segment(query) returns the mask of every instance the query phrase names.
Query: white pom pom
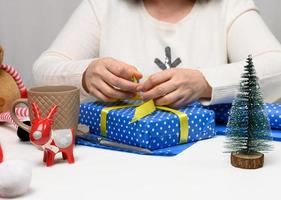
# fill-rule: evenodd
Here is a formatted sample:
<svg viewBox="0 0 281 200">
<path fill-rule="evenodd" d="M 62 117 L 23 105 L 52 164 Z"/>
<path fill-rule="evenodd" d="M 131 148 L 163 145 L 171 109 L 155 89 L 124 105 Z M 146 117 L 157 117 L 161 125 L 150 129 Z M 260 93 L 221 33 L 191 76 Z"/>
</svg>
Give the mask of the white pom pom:
<svg viewBox="0 0 281 200">
<path fill-rule="evenodd" d="M 32 169 L 30 165 L 27 163 L 23 161 L 15 160 L 7 160 L 0 164 L 0 197 L 4 197 L 9 198 L 16 197 L 22 195 L 28 191 L 30 185 L 32 173 Z"/>
</svg>

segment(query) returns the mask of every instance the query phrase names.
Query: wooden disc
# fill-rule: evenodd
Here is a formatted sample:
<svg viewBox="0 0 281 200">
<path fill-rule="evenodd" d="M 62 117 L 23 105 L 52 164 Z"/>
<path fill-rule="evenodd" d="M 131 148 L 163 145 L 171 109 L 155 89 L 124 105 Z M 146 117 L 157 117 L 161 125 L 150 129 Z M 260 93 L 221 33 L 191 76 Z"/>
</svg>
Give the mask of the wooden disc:
<svg viewBox="0 0 281 200">
<path fill-rule="evenodd" d="M 264 161 L 264 154 L 258 152 L 254 154 L 248 154 L 237 152 L 232 152 L 231 155 L 231 164 L 235 167 L 241 168 L 244 169 L 255 169 L 263 167 Z"/>
</svg>

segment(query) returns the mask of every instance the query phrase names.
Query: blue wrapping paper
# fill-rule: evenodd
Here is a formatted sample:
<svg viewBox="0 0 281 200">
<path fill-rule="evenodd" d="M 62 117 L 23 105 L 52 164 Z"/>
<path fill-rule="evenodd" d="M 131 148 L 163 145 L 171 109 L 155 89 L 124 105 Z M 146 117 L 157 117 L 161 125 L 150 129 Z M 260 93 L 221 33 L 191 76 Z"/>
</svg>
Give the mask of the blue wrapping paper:
<svg viewBox="0 0 281 200">
<path fill-rule="evenodd" d="M 216 105 L 207 106 L 204 108 L 211 110 L 213 110 L 215 113 L 215 119 L 217 123 L 226 124 L 228 121 L 229 113 L 232 105 L 230 104 L 218 104 Z"/>
<path fill-rule="evenodd" d="M 130 124 L 134 114 L 134 107 L 127 108 L 109 111 L 107 118 L 107 138 L 119 142 L 152 150 L 161 149 L 173 146 L 178 145 L 180 129 L 178 117 L 172 113 L 159 110 L 156 111 L 152 114 L 134 123 Z M 215 134 L 215 115 L 213 111 L 207 110 L 199 106 L 190 106 L 179 110 L 187 114 L 189 121 L 189 131 L 188 142 L 193 142 L 213 137 Z M 91 134 L 100 135 L 100 114 L 105 105 L 101 103 L 90 102 L 90 103 L 81 104 L 80 109 L 80 114 L 79 119 L 80 123 L 89 126 Z"/>
<path fill-rule="evenodd" d="M 268 112 L 268 116 L 270 121 L 271 128 L 274 129 L 281 130 L 281 104 L 266 104 L 266 108 Z"/>
<path fill-rule="evenodd" d="M 270 121 L 271 128 L 274 129 L 281 130 L 281 104 L 271 103 L 266 103 L 265 106 L 267 110 L 269 119 Z M 213 110 L 215 113 L 216 122 L 220 123 L 225 124 L 228 122 L 228 118 L 231 107 L 231 104 L 217 104 L 219 105 L 215 105 L 204 107 L 207 109 Z"/>
<path fill-rule="evenodd" d="M 92 147 L 110 150 L 123 152 L 130 153 L 138 154 L 142 155 L 161 156 L 173 156 L 177 155 L 193 145 L 194 144 L 197 142 L 185 143 L 187 144 L 178 145 L 161 149 L 158 149 L 151 151 L 151 154 L 145 154 L 141 152 L 137 151 L 133 151 L 122 149 L 116 147 L 112 147 L 106 146 L 100 144 L 94 143 L 78 138 L 77 140 L 76 138 L 76 144 L 80 145 L 84 145 Z M 90 136 L 94 137 L 98 137 L 93 134 Z"/>
</svg>

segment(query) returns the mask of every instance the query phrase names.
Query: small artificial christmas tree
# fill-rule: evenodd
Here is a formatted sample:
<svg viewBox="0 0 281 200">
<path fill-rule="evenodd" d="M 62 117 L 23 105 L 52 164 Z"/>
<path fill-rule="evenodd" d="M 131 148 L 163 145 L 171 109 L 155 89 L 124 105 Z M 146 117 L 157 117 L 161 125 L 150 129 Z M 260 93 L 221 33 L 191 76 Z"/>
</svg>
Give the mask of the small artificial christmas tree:
<svg viewBox="0 0 281 200">
<path fill-rule="evenodd" d="M 252 60 L 252 56 L 249 56 L 247 60 L 247 64 L 244 68 L 244 72 L 241 77 L 240 88 L 239 92 L 236 98 L 233 102 L 226 131 L 227 138 L 226 143 L 226 147 L 231 153 L 231 164 L 236 167 L 250 169 L 259 168 L 263 166 L 264 156 L 261 152 L 265 152 L 270 150 L 271 146 L 269 143 L 271 136 L 270 126 L 267 113 L 265 109 L 255 69 Z"/>
</svg>

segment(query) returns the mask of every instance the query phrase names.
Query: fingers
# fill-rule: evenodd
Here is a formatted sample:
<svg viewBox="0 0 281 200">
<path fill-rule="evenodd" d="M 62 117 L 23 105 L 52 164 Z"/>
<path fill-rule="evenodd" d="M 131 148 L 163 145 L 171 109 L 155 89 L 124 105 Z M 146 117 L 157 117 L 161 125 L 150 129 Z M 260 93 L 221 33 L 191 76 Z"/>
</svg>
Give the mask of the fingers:
<svg viewBox="0 0 281 200">
<path fill-rule="evenodd" d="M 175 109 L 182 108 L 180 107 L 186 106 L 197 99 L 197 98 L 196 94 L 193 94 L 192 90 L 188 90 L 184 93 L 179 90 L 174 91 L 162 97 L 155 100 L 155 104 L 157 105 L 164 106 L 168 106 Z"/>
<path fill-rule="evenodd" d="M 149 77 L 147 81 L 146 81 L 142 84 L 141 88 L 139 88 L 140 90 L 144 91 L 144 92 L 149 90 L 157 85 L 158 85 L 171 79 L 172 77 L 172 75 L 173 71 L 171 70 L 167 70 L 160 72 L 153 75 Z"/>
<path fill-rule="evenodd" d="M 183 107 L 183 105 L 188 105 L 186 104 L 185 104 L 184 99 L 185 98 L 182 98 L 177 101 L 169 105 L 169 107 L 174 109 L 178 109 L 182 107 Z"/>
<path fill-rule="evenodd" d="M 97 93 L 99 99 L 111 99 L 122 99 L 129 98 L 136 95 L 134 94 L 139 91 L 138 88 L 139 84 L 132 82 L 132 78 L 134 75 L 137 79 L 143 76 L 138 72 L 136 68 L 127 64 L 118 61 L 112 58 L 101 58 L 103 59 L 96 60 L 92 62 L 84 73 L 82 82 L 83 86 L 87 92 L 93 94 Z"/>
<path fill-rule="evenodd" d="M 120 61 L 118 61 L 114 59 L 110 59 L 110 60 L 105 61 L 106 67 L 111 73 L 118 77 L 123 78 L 127 80 L 131 81 L 132 77 L 136 77 L 138 80 L 142 78 L 142 74 L 138 71 L 136 67 L 133 66 Z"/>
<path fill-rule="evenodd" d="M 169 107 L 176 109 L 178 109 L 184 106 L 186 106 L 196 100 L 196 95 L 192 95 L 191 93 L 191 95 L 180 99 L 177 101 L 169 105 Z"/>
<path fill-rule="evenodd" d="M 106 96 L 99 91 L 98 89 L 93 89 L 95 90 L 90 90 L 90 94 L 94 96 L 95 97 L 97 98 L 95 99 L 105 102 L 114 102 L 118 100 L 116 99 L 111 98 L 107 96 Z"/>
<path fill-rule="evenodd" d="M 178 91 L 174 91 L 164 96 L 157 99 L 155 99 L 155 104 L 161 106 L 167 106 L 174 103 L 178 101 L 183 97 L 181 96 L 180 96 Z"/>
<path fill-rule="evenodd" d="M 135 94 L 119 90 L 112 87 L 102 80 L 101 79 L 97 79 L 95 83 L 95 87 L 98 88 L 98 89 L 103 95 L 111 98 L 120 100 L 125 99 L 131 98 L 136 95 Z"/>
<path fill-rule="evenodd" d="M 148 91 L 143 93 L 142 96 L 143 100 L 146 101 L 151 99 L 155 99 L 161 97 L 168 96 L 170 95 L 166 95 L 170 93 L 171 93 L 177 89 L 177 85 L 172 81 L 170 80 L 154 87 Z"/>
<path fill-rule="evenodd" d="M 138 88 L 139 84 L 133 82 L 119 77 L 111 73 L 110 71 L 104 70 L 103 73 L 102 79 L 108 84 L 114 87 L 118 88 L 123 91 L 126 91 L 131 93 L 135 93 L 139 91 Z"/>
</svg>

